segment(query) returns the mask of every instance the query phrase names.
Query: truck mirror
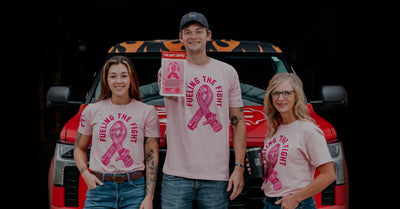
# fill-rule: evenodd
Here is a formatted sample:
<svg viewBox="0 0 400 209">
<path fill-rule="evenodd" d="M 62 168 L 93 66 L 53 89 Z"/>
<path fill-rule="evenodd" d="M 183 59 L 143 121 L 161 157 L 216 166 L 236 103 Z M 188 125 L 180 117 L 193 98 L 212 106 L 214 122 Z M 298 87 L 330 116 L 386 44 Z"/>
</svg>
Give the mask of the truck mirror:
<svg viewBox="0 0 400 209">
<path fill-rule="evenodd" d="M 340 104 L 344 106 L 342 107 L 346 107 L 348 102 L 347 96 L 347 92 L 343 86 L 335 85 L 323 85 L 325 86 L 321 86 L 321 92 L 320 94 L 322 99 L 324 103 L 331 103 Z"/>
<path fill-rule="evenodd" d="M 59 110 L 69 110 L 75 106 L 80 104 L 83 102 L 71 101 L 70 102 L 70 98 L 72 94 L 71 87 L 67 86 L 54 86 L 50 87 L 47 93 L 47 102 L 46 102 L 48 107 L 52 107 Z"/>
<path fill-rule="evenodd" d="M 348 104 L 348 97 L 347 92 L 343 86 L 337 85 L 322 85 L 320 89 L 319 96 L 321 100 L 317 101 L 311 101 L 310 103 L 314 105 L 316 109 L 322 111 L 326 111 L 345 108 Z"/>
</svg>

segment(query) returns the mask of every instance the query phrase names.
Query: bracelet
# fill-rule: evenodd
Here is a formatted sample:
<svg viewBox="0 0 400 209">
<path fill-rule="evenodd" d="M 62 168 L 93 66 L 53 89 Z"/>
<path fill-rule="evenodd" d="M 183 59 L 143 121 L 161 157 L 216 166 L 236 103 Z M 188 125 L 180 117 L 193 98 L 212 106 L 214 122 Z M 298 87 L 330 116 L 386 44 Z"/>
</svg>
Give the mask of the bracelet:
<svg viewBox="0 0 400 209">
<path fill-rule="evenodd" d="M 235 163 L 235 166 L 238 166 L 244 168 L 244 165 L 239 163 Z"/>
</svg>

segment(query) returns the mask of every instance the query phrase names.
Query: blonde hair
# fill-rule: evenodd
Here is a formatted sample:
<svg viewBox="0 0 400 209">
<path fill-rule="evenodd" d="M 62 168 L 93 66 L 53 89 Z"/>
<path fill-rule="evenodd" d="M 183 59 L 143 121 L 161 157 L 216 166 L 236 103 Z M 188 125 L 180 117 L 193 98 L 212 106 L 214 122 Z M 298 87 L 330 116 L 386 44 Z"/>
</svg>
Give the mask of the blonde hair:
<svg viewBox="0 0 400 209">
<path fill-rule="evenodd" d="M 137 74 L 134 66 L 132 62 L 128 57 L 118 55 L 110 58 L 107 61 L 104 65 L 103 68 L 101 75 L 101 89 L 99 97 L 97 101 L 104 100 L 110 98 L 111 98 L 112 94 L 111 90 L 108 84 L 107 79 L 108 73 L 111 66 L 111 65 L 115 65 L 122 64 L 127 68 L 130 79 L 129 96 L 139 101 L 142 101 L 140 94 L 139 87 L 139 82 Z"/>
<path fill-rule="evenodd" d="M 285 73 L 278 73 L 273 76 L 269 82 L 264 100 L 264 112 L 267 117 L 267 122 L 268 132 L 267 137 L 272 137 L 276 132 L 278 127 L 281 123 L 281 116 L 279 112 L 275 108 L 273 104 L 272 99 L 271 92 L 275 90 L 281 83 L 288 80 L 292 86 L 294 90 L 295 94 L 295 104 L 293 108 L 295 116 L 297 120 L 307 120 L 316 123 L 309 115 L 309 110 L 306 104 L 306 100 L 301 79 L 297 75 L 293 74 Z"/>
</svg>

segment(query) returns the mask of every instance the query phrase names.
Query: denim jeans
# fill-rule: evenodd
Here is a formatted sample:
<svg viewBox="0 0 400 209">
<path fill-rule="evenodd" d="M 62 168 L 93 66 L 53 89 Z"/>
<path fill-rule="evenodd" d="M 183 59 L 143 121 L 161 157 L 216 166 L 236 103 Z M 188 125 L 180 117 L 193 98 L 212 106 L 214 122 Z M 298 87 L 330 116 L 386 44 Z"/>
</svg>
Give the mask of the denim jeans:
<svg viewBox="0 0 400 209">
<path fill-rule="evenodd" d="M 134 180 L 127 181 L 122 183 L 104 182 L 102 178 L 103 186 L 99 185 L 96 188 L 87 190 L 85 205 L 84 209 L 95 208 L 132 209 L 138 209 L 145 196 L 145 177 L 141 177 L 141 178 Z"/>
<path fill-rule="evenodd" d="M 311 198 L 308 198 L 299 203 L 296 209 L 316 209 L 316 205 L 313 197 L 309 197 Z M 269 202 L 267 198 L 264 198 L 263 203 L 264 201 L 264 209 L 281 209 L 281 205 L 277 205 L 273 203 L 275 202 Z"/>
<path fill-rule="evenodd" d="M 200 209 L 228 209 L 228 195 L 227 191 L 228 181 L 216 181 L 202 180 L 190 179 L 164 174 L 162 184 L 161 201 L 162 209 L 192 209 L 192 203 L 195 202 Z"/>
</svg>

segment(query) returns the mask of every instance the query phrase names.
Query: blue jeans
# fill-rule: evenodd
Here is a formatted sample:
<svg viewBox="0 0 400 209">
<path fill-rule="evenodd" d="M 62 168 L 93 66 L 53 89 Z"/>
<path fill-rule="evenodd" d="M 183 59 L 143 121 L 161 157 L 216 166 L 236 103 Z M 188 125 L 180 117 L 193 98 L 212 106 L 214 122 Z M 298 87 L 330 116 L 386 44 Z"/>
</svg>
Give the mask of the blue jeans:
<svg viewBox="0 0 400 209">
<path fill-rule="evenodd" d="M 122 183 L 105 182 L 102 178 L 103 186 L 99 185 L 96 188 L 87 190 L 85 205 L 85 209 L 93 208 L 128 209 L 138 209 L 145 196 L 145 177 L 141 177 L 141 178 L 134 180 L 127 181 Z"/>
<path fill-rule="evenodd" d="M 199 209 L 228 209 L 228 195 L 227 191 L 228 181 L 216 181 L 202 180 L 190 179 L 164 174 L 162 182 L 161 201 L 162 209 L 192 209 L 192 203 L 196 202 Z"/>
<path fill-rule="evenodd" d="M 316 209 L 316 205 L 313 197 L 309 197 L 311 198 L 308 198 L 299 203 L 296 209 Z M 264 198 L 263 203 L 264 201 L 264 209 L 281 209 L 281 205 L 277 205 L 273 203 L 275 202 L 269 202 L 267 198 Z"/>
</svg>

